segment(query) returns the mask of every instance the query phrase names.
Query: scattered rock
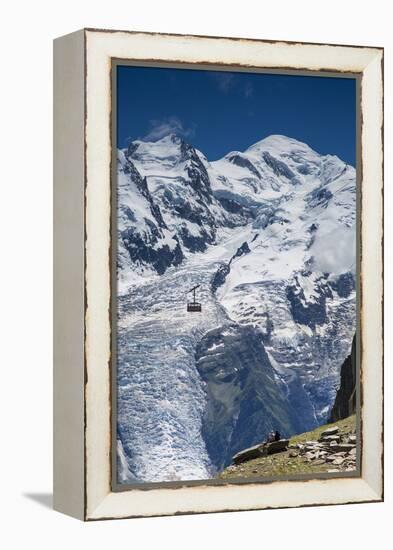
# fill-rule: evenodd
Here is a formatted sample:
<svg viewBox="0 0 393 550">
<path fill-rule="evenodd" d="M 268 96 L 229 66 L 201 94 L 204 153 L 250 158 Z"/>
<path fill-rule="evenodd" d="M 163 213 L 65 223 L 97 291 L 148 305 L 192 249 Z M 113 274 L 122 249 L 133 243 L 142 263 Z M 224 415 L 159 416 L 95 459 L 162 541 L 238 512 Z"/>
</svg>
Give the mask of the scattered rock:
<svg viewBox="0 0 393 550">
<path fill-rule="evenodd" d="M 349 452 L 353 449 L 356 448 L 353 444 L 341 444 L 337 445 L 339 451 L 342 451 Z"/>
<path fill-rule="evenodd" d="M 342 433 L 336 425 L 322 432 L 318 441 L 312 440 L 290 445 L 288 440 L 282 440 L 275 442 L 267 443 L 261 443 L 252 447 L 245 449 L 234 455 L 233 460 L 234 464 L 228 467 L 228 471 L 232 472 L 235 471 L 242 472 L 247 471 L 243 464 L 248 461 L 259 458 L 262 463 L 265 460 L 273 464 L 273 458 L 266 458 L 270 455 L 287 451 L 289 452 L 283 456 L 287 461 L 288 470 L 295 470 L 298 466 L 297 462 L 291 459 L 297 458 L 310 465 L 321 466 L 320 471 L 330 472 L 335 473 L 347 471 L 354 471 L 356 468 L 356 434 L 345 432 L 345 426 Z M 248 471 L 255 475 L 260 473 L 259 469 L 256 468 Z"/>
<path fill-rule="evenodd" d="M 331 462 L 332 462 L 338 457 L 333 456 L 335 455 L 331 455 L 326 457 L 326 461 Z"/>
<path fill-rule="evenodd" d="M 334 427 L 329 428 L 321 433 L 321 437 L 336 435 L 339 431 L 339 428 L 336 426 L 332 426 Z"/>
<path fill-rule="evenodd" d="M 319 439 L 320 442 L 339 442 L 340 440 L 340 436 L 338 435 L 331 435 L 327 436 L 324 436 Z"/>
</svg>

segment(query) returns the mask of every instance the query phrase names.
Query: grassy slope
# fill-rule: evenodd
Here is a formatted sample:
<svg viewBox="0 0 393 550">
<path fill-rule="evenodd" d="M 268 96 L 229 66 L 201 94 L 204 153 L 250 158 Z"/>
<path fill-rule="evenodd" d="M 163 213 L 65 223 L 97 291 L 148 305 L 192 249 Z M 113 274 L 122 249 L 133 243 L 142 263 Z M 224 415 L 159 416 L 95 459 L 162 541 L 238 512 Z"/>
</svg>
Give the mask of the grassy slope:
<svg viewBox="0 0 393 550">
<path fill-rule="evenodd" d="M 267 477 L 298 474 L 305 473 L 318 473 L 325 472 L 333 467 L 329 464 L 318 465 L 306 462 L 300 457 L 290 457 L 288 451 L 269 456 L 258 458 L 233 467 L 226 468 L 219 476 L 222 479 L 253 477 Z M 299 443 L 314 440 L 318 440 L 322 432 L 331 426 L 335 426 L 339 427 L 341 433 L 347 434 L 356 432 L 356 417 L 354 415 L 340 421 L 334 423 L 321 426 L 312 431 L 293 436 L 290 440 L 290 445 L 295 445 Z"/>
</svg>

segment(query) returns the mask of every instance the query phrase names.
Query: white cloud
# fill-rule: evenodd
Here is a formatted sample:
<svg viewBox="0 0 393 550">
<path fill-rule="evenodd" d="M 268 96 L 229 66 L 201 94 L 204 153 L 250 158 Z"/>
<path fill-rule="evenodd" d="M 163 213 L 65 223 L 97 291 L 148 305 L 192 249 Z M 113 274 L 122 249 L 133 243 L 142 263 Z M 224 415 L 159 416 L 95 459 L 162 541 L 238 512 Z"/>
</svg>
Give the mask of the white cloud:
<svg viewBox="0 0 393 550">
<path fill-rule="evenodd" d="M 252 96 L 254 92 L 254 89 L 252 85 L 249 81 L 246 81 L 244 87 L 244 94 L 245 98 L 248 98 Z"/>
<path fill-rule="evenodd" d="M 212 79 L 214 80 L 220 91 L 224 93 L 228 93 L 232 89 L 236 83 L 236 78 L 234 74 L 225 72 L 212 72 L 210 74 Z"/>
<path fill-rule="evenodd" d="M 247 99 L 251 97 L 254 93 L 254 89 L 252 84 L 249 80 L 245 80 L 242 76 L 232 73 L 224 72 L 212 72 L 211 77 L 214 81 L 219 89 L 222 93 L 226 94 L 235 89 Z"/>
<path fill-rule="evenodd" d="M 167 135 L 172 133 L 180 135 L 186 137 L 194 135 L 194 129 L 184 127 L 183 123 L 179 118 L 175 116 L 171 116 L 158 120 L 149 120 L 150 128 L 149 132 L 142 138 L 145 141 L 156 141 Z"/>
<path fill-rule="evenodd" d="M 354 272 L 356 268 L 355 264 L 356 244 L 354 228 L 338 228 L 325 235 L 317 236 L 311 250 L 313 257 L 313 269 L 323 272 L 338 275 L 350 271 Z"/>
</svg>

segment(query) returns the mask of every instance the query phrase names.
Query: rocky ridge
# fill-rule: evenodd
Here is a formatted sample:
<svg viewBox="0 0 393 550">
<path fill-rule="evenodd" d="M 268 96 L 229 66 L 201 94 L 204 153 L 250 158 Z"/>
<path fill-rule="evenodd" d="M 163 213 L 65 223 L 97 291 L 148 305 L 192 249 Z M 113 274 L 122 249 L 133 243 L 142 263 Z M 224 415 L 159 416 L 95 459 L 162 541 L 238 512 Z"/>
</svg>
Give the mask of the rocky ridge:
<svg viewBox="0 0 393 550">
<path fill-rule="evenodd" d="M 311 462 L 315 465 L 321 465 L 325 464 L 333 467 L 327 470 L 328 472 L 349 471 L 353 471 L 356 467 L 356 448 L 357 438 L 355 433 L 347 434 L 342 433 L 338 426 L 333 426 L 323 432 L 318 440 L 312 440 L 301 443 L 290 445 L 289 457 L 300 457 L 306 462 Z"/>
<path fill-rule="evenodd" d="M 322 426 L 312 431 L 295 436 L 291 438 L 287 449 L 270 456 L 258 456 L 250 454 L 253 458 L 238 464 L 234 463 L 225 469 L 219 476 L 222 479 L 253 477 L 259 478 L 303 474 L 335 473 L 356 471 L 357 455 L 356 417 L 353 415 L 334 424 Z"/>
<path fill-rule="evenodd" d="M 344 361 L 341 368 L 340 379 L 340 383 L 330 415 L 330 422 L 334 422 L 350 415 L 354 413 L 356 409 L 356 334 L 353 339 L 351 351 L 350 355 Z"/>
</svg>

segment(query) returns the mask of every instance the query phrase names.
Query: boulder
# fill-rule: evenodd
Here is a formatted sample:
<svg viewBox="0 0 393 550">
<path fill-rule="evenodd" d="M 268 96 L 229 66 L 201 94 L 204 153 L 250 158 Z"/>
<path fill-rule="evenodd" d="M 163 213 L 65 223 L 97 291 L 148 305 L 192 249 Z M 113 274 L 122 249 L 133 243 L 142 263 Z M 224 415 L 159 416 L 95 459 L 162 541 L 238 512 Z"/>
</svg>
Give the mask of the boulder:
<svg viewBox="0 0 393 550">
<path fill-rule="evenodd" d="M 354 449 L 356 449 L 356 446 L 352 444 L 346 444 L 342 443 L 337 445 L 337 451 L 349 452 Z"/>
<path fill-rule="evenodd" d="M 289 441 L 288 439 L 280 439 L 282 440 L 272 442 L 267 444 L 263 445 L 263 455 L 269 455 L 274 454 L 285 451 L 288 447 Z"/>
<path fill-rule="evenodd" d="M 327 429 L 321 433 L 321 438 L 323 437 L 330 436 L 338 434 L 339 430 L 340 429 L 336 426 L 334 426 Z"/>
<path fill-rule="evenodd" d="M 340 436 L 338 435 L 330 435 L 326 436 L 320 436 L 322 437 L 318 440 L 323 443 L 328 442 L 333 442 L 331 441 L 338 442 L 340 441 Z"/>
<path fill-rule="evenodd" d="M 287 439 L 282 439 L 278 441 L 274 441 L 270 443 L 261 443 L 251 447 L 243 450 L 239 452 L 232 457 L 232 461 L 236 464 L 240 464 L 247 461 L 252 460 L 259 457 L 274 454 L 288 450 L 289 440 Z"/>
<path fill-rule="evenodd" d="M 263 453 L 262 452 L 263 444 L 258 444 L 256 445 L 245 449 L 239 452 L 232 457 L 234 464 L 240 464 L 247 461 L 260 457 Z"/>
</svg>

